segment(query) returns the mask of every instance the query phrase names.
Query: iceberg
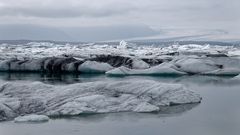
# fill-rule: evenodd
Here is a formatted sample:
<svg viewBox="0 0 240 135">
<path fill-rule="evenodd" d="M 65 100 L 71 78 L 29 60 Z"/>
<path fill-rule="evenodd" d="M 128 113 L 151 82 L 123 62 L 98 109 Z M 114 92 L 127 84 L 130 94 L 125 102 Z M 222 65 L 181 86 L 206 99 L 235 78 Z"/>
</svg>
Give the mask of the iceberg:
<svg viewBox="0 0 240 135">
<path fill-rule="evenodd" d="M 204 59 L 194 58 L 184 58 L 179 60 L 174 63 L 176 65 L 177 69 L 183 72 L 185 72 L 189 74 L 201 74 L 207 72 L 213 71 L 219 69 L 219 67 L 212 61 Z"/>
<path fill-rule="evenodd" d="M 134 58 L 121 56 L 109 55 L 100 55 L 90 59 L 79 60 L 72 57 L 48 57 L 36 59 L 24 60 L 12 59 L 0 61 L 0 71 L 9 72 L 13 71 L 22 72 L 36 72 L 59 73 L 71 72 L 88 73 L 105 73 L 108 75 L 182 75 L 186 74 L 217 75 L 236 75 L 240 74 L 240 59 L 236 58 L 227 58 L 229 57 L 222 58 L 196 57 L 192 57 L 180 56 L 168 61 L 152 58 Z M 153 64 L 155 60 L 157 64 Z"/>
<path fill-rule="evenodd" d="M 231 59 L 227 59 L 219 58 L 221 59 L 214 58 L 208 59 L 210 58 L 194 58 L 188 57 L 186 58 L 182 58 L 178 60 L 174 61 L 174 69 L 178 70 L 179 71 L 184 72 L 188 74 L 192 74 L 211 75 L 238 75 L 240 72 L 239 67 L 237 64 L 233 65 L 231 64 L 238 61 L 237 60 Z M 229 61 L 231 62 L 226 62 Z M 224 61 L 225 60 L 227 61 Z"/>
<path fill-rule="evenodd" d="M 240 73 L 240 69 L 232 68 L 225 68 L 223 69 L 219 69 L 208 72 L 202 73 L 203 74 L 208 75 L 212 75 L 227 76 L 231 76 L 238 75 Z"/>
<path fill-rule="evenodd" d="M 22 72 L 39 72 L 56 73 L 71 72 L 94 73 L 103 73 L 108 72 L 108 74 L 112 74 L 112 72 L 119 72 L 121 75 L 124 70 L 124 74 L 131 75 L 142 74 L 146 75 L 161 74 L 183 74 L 220 75 L 236 75 L 240 73 L 239 69 L 240 69 L 239 47 L 228 46 L 206 45 L 193 44 L 160 46 L 154 45 L 139 45 L 128 43 L 122 40 L 119 45 L 110 44 L 81 44 L 77 45 L 73 44 L 62 44 L 43 42 L 35 42 L 17 45 L 12 45 L 9 48 L 9 44 L 2 44 L 0 50 L 0 71 L 7 72 L 15 71 Z"/>
<path fill-rule="evenodd" d="M 19 116 L 14 119 L 15 124 L 16 123 L 29 122 L 45 122 L 49 121 L 49 117 L 45 115 L 30 114 L 32 115 Z"/>
<path fill-rule="evenodd" d="M 146 56 L 158 57 L 158 56 L 166 54 L 176 54 L 176 56 L 183 55 L 190 56 L 194 55 L 195 56 L 217 56 L 240 57 L 240 50 L 238 46 L 227 46 L 211 45 L 189 44 L 180 45 L 178 44 L 160 46 L 156 45 L 150 45 L 146 41 L 144 44 L 138 43 L 137 45 L 125 42 L 126 41 L 120 41 L 119 45 L 114 43 L 101 44 L 101 43 L 97 44 L 87 43 L 89 44 L 84 43 L 80 44 L 73 44 L 42 42 L 35 42 L 15 44 L 1 44 L 0 51 L 0 59 L 5 59 L 16 58 L 22 60 L 27 58 L 32 59 L 47 57 L 52 57 L 67 56 L 79 58 L 90 58 L 95 55 L 107 55 L 130 56 L 136 56 L 139 58 L 143 58 Z M 128 44 L 131 44 L 131 47 L 128 47 Z"/>
<path fill-rule="evenodd" d="M 114 75 L 112 76 L 116 75 L 118 76 L 119 75 L 185 75 L 188 73 L 180 71 L 173 69 L 174 65 L 173 65 L 169 63 L 162 63 L 162 64 L 155 66 L 152 67 L 147 69 L 130 69 L 126 67 L 122 66 L 123 67 L 116 68 L 105 73 L 108 75 Z"/>
<path fill-rule="evenodd" d="M 239 81 L 240 79 L 240 74 L 232 78 L 232 80 L 236 80 Z"/>
<path fill-rule="evenodd" d="M 123 40 L 119 42 L 119 44 L 118 48 L 121 49 L 126 49 L 128 45 L 129 44 L 125 41 Z"/>
<path fill-rule="evenodd" d="M 110 65 L 106 63 L 102 63 L 94 61 L 86 61 L 78 67 L 78 71 L 82 73 L 104 73 L 114 68 Z"/>
<path fill-rule="evenodd" d="M 138 79 L 130 79 L 132 80 L 116 81 L 99 81 L 95 82 L 79 83 L 61 86 L 51 85 L 38 82 L 0 82 L 0 120 L 6 120 L 13 119 L 19 116 L 33 114 L 44 115 L 52 117 L 63 116 L 71 116 L 83 114 L 96 113 L 126 112 L 161 112 L 161 108 L 176 105 L 198 103 L 202 102 L 200 95 L 193 92 L 180 84 L 173 84 L 161 83 L 154 81 Z M 31 119 L 33 117 L 27 117 L 27 119 Z"/>
<path fill-rule="evenodd" d="M 73 65 L 69 65 L 72 63 L 79 63 L 77 66 L 82 63 L 84 62 L 80 61 L 77 61 L 76 59 L 69 57 L 71 58 L 63 57 L 42 57 L 44 58 L 32 59 L 23 60 L 15 59 L 11 59 L 0 62 L 0 71 L 9 71 L 28 72 L 61 72 L 72 71 L 70 70 L 74 68 L 70 66 L 75 66 Z"/>
<path fill-rule="evenodd" d="M 150 66 L 149 64 L 139 58 L 134 58 L 133 56 L 133 58 L 129 56 L 110 55 L 97 55 L 93 58 L 90 58 L 91 61 L 94 61 L 103 63 L 107 63 L 114 67 L 127 66 L 125 67 L 136 69 L 142 69 L 149 68 Z"/>
<path fill-rule="evenodd" d="M 150 67 L 150 65 L 142 60 L 140 59 L 133 59 L 132 62 L 132 69 L 146 69 Z"/>
</svg>

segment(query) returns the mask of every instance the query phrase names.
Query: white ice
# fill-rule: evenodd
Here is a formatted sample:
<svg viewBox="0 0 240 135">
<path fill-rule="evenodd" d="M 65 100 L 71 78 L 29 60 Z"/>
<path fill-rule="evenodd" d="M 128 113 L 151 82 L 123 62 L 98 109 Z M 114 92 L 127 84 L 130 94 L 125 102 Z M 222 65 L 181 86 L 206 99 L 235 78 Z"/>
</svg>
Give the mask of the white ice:
<svg viewBox="0 0 240 135">
<path fill-rule="evenodd" d="M 150 67 L 150 65 L 143 61 L 143 60 L 135 58 L 134 60 L 133 58 L 132 67 L 134 69 L 146 69 Z"/>
<path fill-rule="evenodd" d="M 232 62 L 230 62 L 231 60 L 226 59 L 226 61 L 222 60 L 221 61 L 217 60 L 214 61 L 210 59 L 206 58 L 204 58 L 182 57 L 184 58 L 178 58 L 170 62 L 166 62 L 146 69 L 130 69 L 124 66 L 113 69 L 105 73 L 108 75 L 183 75 L 190 74 L 211 75 L 236 75 L 240 74 L 240 66 L 236 63 L 238 63 L 238 60 L 232 60 Z"/>
<path fill-rule="evenodd" d="M 152 67 L 147 69 L 130 69 L 123 66 L 118 68 L 116 68 L 105 73 L 108 75 L 182 75 L 187 74 L 187 73 L 179 71 L 174 69 L 174 65 L 167 63 L 162 63 L 162 64 L 155 66 Z"/>
<path fill-rule="evenodd" d="M 121 112 L 153 112 L 161 111 L 161 107 L 182 104 L 198 103 L 201 101 L 201 97 L 180 84 L 172 84 L 160 83 L 155 81 L 136 79 L 130 79 L 132 80 L 116 81 L 101 81 L 84 83 L 80 83 L 63 86 L 57 86 L 45 84 L 38 82 L 10 82 L 0 83 L 0 120 L 5 120 L 28 114 L 38 114 L 50 116 L 69 116 L 87 113 L 98 113 Z"/>
<path fill-rule="evenodd" d="M 39 71 L 41 68 L 41 58 L 50 57 L 56 57 L 56 58 L 64 56 L 72 57 L 78 60 L 87 61 L 76 68 L 82 72 L 102 72 L 100 73 L 108 72 L 108 74 L 114 73 L 131 75 L 140 74 L 162 74 L 166 73 L 185 74 L 193 74 L 216 75 L 236 75 L 240 73 L 240 48 L 236 46 L 201 45 L 195 44 L 180 45 L 176 44 L 168 46 L 149 46 L 151 45 L 139 46 L 122 41 L 118 44 L 106 44 L 102 45 L 96 44 L 58 44 L 46 42 L 33 42 L 26 44 L 16 45 L 2 44 L 0 47 L 0 70 L 3 71 L 15 70 L 19 71 L 23 70 L 34 71 Z M 132 69 L 128 69 L 123 67 L 117 67 L 114 69 L 109 64 L 90 61 L 88 60 L 98 55 L 106 55 L 121 56 L 130 58 L 133 60 L 132 65 Z M 143 59 L 158 60 L 160 59 L 167 64 L 151 65 L 143 61 Z M 9 59 L 27 60 L 31 60 L 23 64 L 13 63 L 9 69 Z M 70 63 L 65 66 L 65 71 L 71 71 L 75 70 L 74 63 Z M 171 55 L 169 54 L 179 54 L 177 55 Z"/>
<path fill-rule="evenodd" d="M 85 73 L 105 73 L 105 72 L 110 70 L 114 68 L 110 65 L 106 63 L 102 63 L 94 61 L 86 61 L 78 67 L 78 71 Z"/>
<path fill-rule="evenodd" d="M 0 59 L 18 58 L 19 59 L 48 57 L 65 55 L 72 56 L 78 58 L 88 58 L 93 55 L 108 54 L 112 54 L 124 56 L 130 56 L 134 55 L 140 58 L 146 57 L 155 58 L 173 52 L 178 52 L 183 55 L 192 55 L 215 54 L 225 54 L 228 56 L 232 56 L 236 57 L 240 56 L 240 49 L 237 47 L 229 46 L 207 45 L 201 45 L 193 44 L 181 45 L 175 44 L 177 45 L 163 46 L 152 46 L 148 45 L 142 46 L 132 45 L 129 47 L 125 47 L 129 45 L 125 41 L 121 41 L 119 46 L 118 44 L 114 45 L 104 44 L 106 45 L 92 44 L 58 44 L 46 42 L 33 42 L 26 44 L 13 45 L 7 44 L 0 44 Z"/>
<path fill-rule="evenodd" d="M 30 114 L 32 115 L 19 116 L 14 119 L 14 122 L 18 123 L 27 122 L 45 122 L 49 121 L 49 117 L 45 115 Z"/>
</svg>

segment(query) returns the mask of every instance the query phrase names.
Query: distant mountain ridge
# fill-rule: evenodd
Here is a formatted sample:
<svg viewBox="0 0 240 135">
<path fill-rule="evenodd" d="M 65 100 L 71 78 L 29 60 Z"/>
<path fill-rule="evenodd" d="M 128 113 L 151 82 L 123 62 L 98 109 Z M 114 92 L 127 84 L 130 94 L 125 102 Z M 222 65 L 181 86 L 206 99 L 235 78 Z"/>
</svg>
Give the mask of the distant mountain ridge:
<svg viewBox="0 0 240 135">
<path fill-rule="evenodd" d="M 90 42 L 113 40 L 118 40 L 127 38 L 131 38 L 142 37 L 151 36 L 155 35 L 159 33 L 144 25 L 127 25 L 109 26 L 105 26 L 83 27 L 53 27 L 34 25 L 16 25 L 10 24 L 12 25 L 0 25 L 0 40 L 22 40 L 26 39 L 31 40 L 46 40 L 63 41 Z"/>
</svg>

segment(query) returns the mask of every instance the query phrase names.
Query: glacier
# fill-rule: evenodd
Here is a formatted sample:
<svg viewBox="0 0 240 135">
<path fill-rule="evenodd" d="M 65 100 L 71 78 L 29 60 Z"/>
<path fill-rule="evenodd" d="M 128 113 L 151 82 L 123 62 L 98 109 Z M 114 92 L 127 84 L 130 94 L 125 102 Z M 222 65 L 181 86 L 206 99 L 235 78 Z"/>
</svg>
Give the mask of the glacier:
<svg viewBox="0 0 240 135">
<path fill-rule="evenodd" d="M 17 116 L 21 120 L 31 121 L 32 119 L 31 115 L 44 115 L 51 117 L 70 116 L 85 114 L 105 113 L 122 112 L 161 112 L 161 110 L 165 110 L 164 107 L 168 107 L 186 104 L 200 103 L 202 99 L 200 95 L 192 91 L 180 84 L 161 83 L 156 81 L 141 79 L 129 79 L 131 80 L 115 81 L 101 81 L 80 83 L 65 85 L 51 85 L 38 82 L 28 82 L 24 81 L 10 82 L 0 81 L 0 121 L 15 119 L 17 122 Z M 38 117 L 34 117 L 34 119 L 38 119 Z M 23 117 L 26 116 L 30 115 L 29 117 Z"/>
</svg>

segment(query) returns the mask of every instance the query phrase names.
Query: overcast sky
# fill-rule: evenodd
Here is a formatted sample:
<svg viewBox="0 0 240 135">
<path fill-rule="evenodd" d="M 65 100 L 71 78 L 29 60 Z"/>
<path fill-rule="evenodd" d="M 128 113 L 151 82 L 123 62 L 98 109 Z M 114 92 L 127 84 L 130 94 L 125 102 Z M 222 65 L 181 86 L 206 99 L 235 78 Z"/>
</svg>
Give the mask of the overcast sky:
<svg viewBox="0 0 240 135">
<path fill-rule="evenodd" d="M 154 30 L 165 29 L 179 29 L 222 30 L 231 33 L 237 33 L 240 29 L 240 0 L 0 0 L 0 24 L 5 25 L 18 25 L 22 24 L 27 25 L 29 24 L 34 25 L 39 25 L 54 28 L 65 27 L 63 28 L 76 27 L 100 27 L 124 25 L 125 26 L 143 26 Z"/>
</svg>

